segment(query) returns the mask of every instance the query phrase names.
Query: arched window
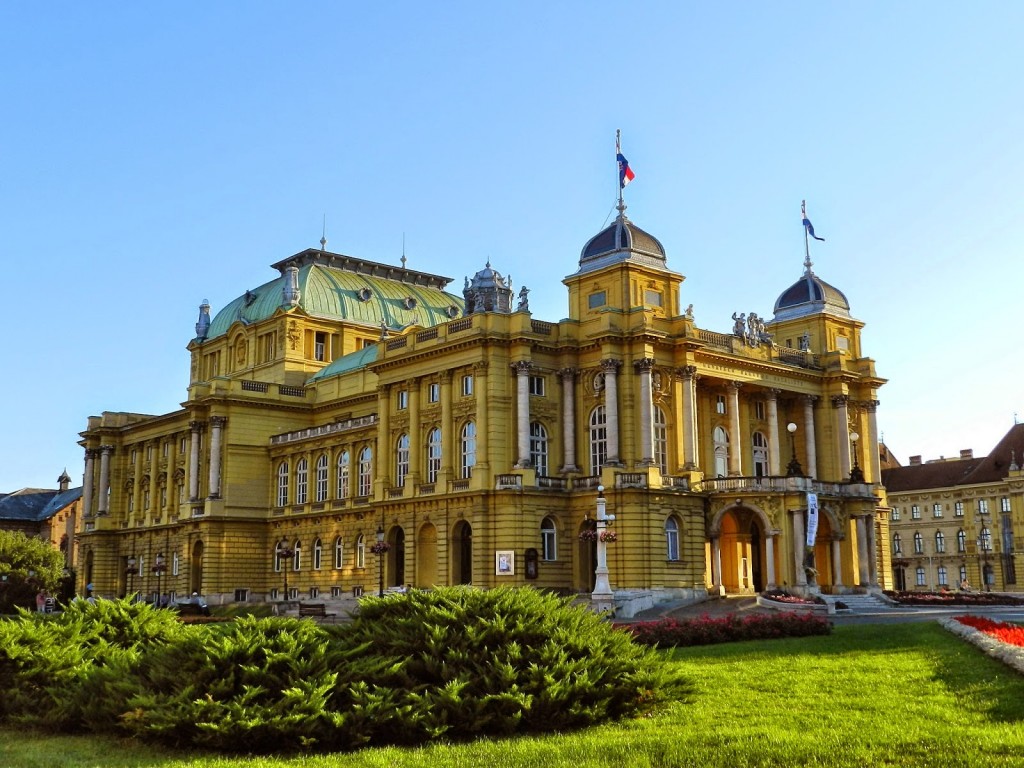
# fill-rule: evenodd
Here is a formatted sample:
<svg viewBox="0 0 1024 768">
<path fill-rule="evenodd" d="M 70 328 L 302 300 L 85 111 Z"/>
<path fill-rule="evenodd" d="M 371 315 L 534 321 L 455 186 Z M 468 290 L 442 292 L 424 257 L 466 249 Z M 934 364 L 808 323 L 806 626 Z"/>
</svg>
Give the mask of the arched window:
<svg viewBox="0 0 1024 768">
<path fill-rule="evenodd" d="M 754 477 L 763 477 L 769 475 L 769 458 L 768 441 L 762 433 L 758 432 L 753 433 L 752 440 Z"/>
<path fill-rule="evenodd" d="M 315 498 L 317 502 L 322 502 L 328 500 L 329 488 L 329 478 L 328 459 L 326 454 L 322 454 L 317 458 L 316 469 L 316 479 Z"/>
<path fill-rule="evenodd" d="M 313 545 L 313 562 L 312 566 L 314 570 L 320 570 L 322 566 L 322 543 L 320 538 L 315 538 Z"/>
<path fill-rule="evenodd" d="M 299 571 L 301 568 L 301 542 L 297 539 L 294 544 L 293 553 L 293 571 Z"/>
<path fill-rule="evenodd" d="M 343 566 L 343 540 L 340 536 L 335 538 L 334 543 L 334 569 L 341 569 Z"/>
<path fill-rule="evenodd" d="M 961 528 L 957 533 L 957 551 L 962 553 L 966 552 L 967 539 L 965 531 Z"/>
<path fill-rule="evenodd" d="M 728 473 L 729 451 L 729 438 L 725 429 L 719 426 L 714 428 L 713 433 L 714 465 L 714 474 L 718 477 L 725 477 Z"/>
<path fill-rule="evenodd" d="M 922 554 L 924 550 L 923 543 L 923 538 L 920 532 L 914 532 L 914 552 L 917 554 Z"/>
<path fill-rule="evenodd" d="M 667 518 L 665 525 L 666 549 L 666 560 L 675 562 L 680 560 L 680 539 L 679 535 L 680 529 L 679 522 L 675 516 L 671 516 Z"/>
<path fill-rule="evenodd" d="M 275 545 L 273 563 L 274 571 L 279 573 L 282 569 L 282 558 L 281 551 L 283 542 L 279 541 Z"/>
<path fill-rule="evenodd" d="M 667 433 L 667 420 L 664 411 L 659 407 L 655 406 L 653 410 L 653 459 L 656 466 L 658 466 L 662 474 L 668 474 Z"/>
<path fill-rule="evenodd" d="M 545 517 L 541 524 L 542 559 L 545 561 L 552 561 L 557 560 L 557 547 L 556 528 L 555 521 L 549 517 Z"/>
<path fill-rule="evenodd" d="M 895 533 L 893 536 L 893 554 L 901 554 L 901 538 L 899 533 Z"/>
<path fill-rule="evenodd" d="M 603 467 L 608 461 L 607 419 L 605 406 L 599 405 L 592 410 L 589 421 L 590 469 L 592 475 L 599 475 Z"/>
<path fill-rule="evenodd" d="M 357 538 L 356 547 L 356 568 L 361 569 L 365 568 L 365 540 L 363 534 L 359 534 Z"/>
<path fill-rule="evenodd" d="M 338 455 L 337 468 L 337 499 L 344 499 L 348 497 L 350 492 L 350 455 L 348 450 L 344 450 Z"/>
<path fill-rule="evenodd" d="M 396 461 L 395 468 L 396 486 L 403 487 L 409 471 L 410 457 L 410 442 L 408 434 L 403 433 L 398 439 L 396 446 Z"/>
<path fill-rule="evenodd" d="M 281 507 L 288 505 L 289 491 L 289 466 L 287 461 L 280 463 L 278 470 L 278 476 L 277 491 L 276 506 Z"/>
<path fill-rule="evenodd" d="M 466 480 L 472 476 L 472 470 L 476 462 L 476 428 L 474 422 L 470 421 L 463 426 L 461 433 L 461 477 Z"/>
<path fill-rule="evenodd" d="M 982 529 L 980 538 L 981 548 L 983 551 L 988 552 L 992 550 L 992 539 L 990 530 L 986 527 Z"/>
<path fill-rule="evenodd" d="M 372 451 L 369 446 L 365 446 L 360 452 L 359 456 L 358 479 L 358 496 L 363 497 L 367 497 L 371 495 L 372 489 Z"/>
<path fill-rule="evenodd" d="M 530 462 L 534 467 L 538 476 L 548 476 L 548 435 L 545 428 L 541 422 L 531 422 L 529 428 L 529 438 Z"/>
<path fill-rule="evenodd" d="M 944 536 L 941 530 L 938 530 L 935 535 L 935 553 L 942 553 L 945 551 L 945 547 Z"/>
<path fill-rule="evenodd" d="M 441 466 L 442 454 L 442 436 L 440 428 L 432 428 L 428 434 L 427 447 L 427 483 L 436 483 Z"/>
<path fill-rule="evenodd" d="M 304 458 L 299 460 L 296 467 L 296 485 L 295 504 L 305 504 L 308 499 L 308 461 Z"/>
</svg>

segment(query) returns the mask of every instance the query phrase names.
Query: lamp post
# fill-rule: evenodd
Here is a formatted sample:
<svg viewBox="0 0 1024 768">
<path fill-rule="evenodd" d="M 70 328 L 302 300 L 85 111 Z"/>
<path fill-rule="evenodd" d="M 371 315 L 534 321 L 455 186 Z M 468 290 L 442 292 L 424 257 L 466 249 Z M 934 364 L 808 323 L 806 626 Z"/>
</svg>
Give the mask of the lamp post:
<svg viewBox="0 0 1024 768">
<path fill-rule="evenodd" d="M 278 554 L 279 560 L 283 574 L 283 592 L 282 601 L 287 601 L 289 596 L 288 593 L 288 582 L 287 575 L 290 562 L 294 556 L 294 550 L 284 536 L 278 544 Z"/>
<path fill-rule="evenodd" d="M 803 470 L 797 458 L 795 448 L 795 433 L 798 428 L 794 422 L 789 422 L 786 427 L 790 437 L 792 457 L 787 467 L 787 477 L 803 476 Z"/>
<path fill-rule="evenodd" d="M 596 519 L 597 539 L 596 543 L 597 561 L 595 572 L 595 586 L 592 595 L 592 608 L 599 612 L 612 612 L 614 608 L 614 597 L 609 580 L 609 573 L 607 565 L 607 553 L 606 532 L 607 526 L 615 520 L 615 515 L 606 515 L 606 500 L 604 496 L 604 487 L 599 484 L 596 505 Z"/>
<path fill-rule="evenodd" d="M 851 470 L 849 481 L 851 483 L 865 483 L 864 473 L 859 467 L 857 446 L 858 448 L 859 434 L 856 432 L 852 432 L 849 437 L 852 444 L 853 454 L 853 466 Z"/>
<path fill-rule="evenodd" d="M 157 586 L 155 606 L 160 608 L 161 596 L 162 596 L 161 585 L 162 575 L 166 569 L 166 563 L 163 553 L 158 553 L 155 559 L 155 563 L 151 570 L 157 575 Z"/>
<path fill-rule="evenodd" d="M 384 537 L 385 539 L 385 532 L 381 524 L 378 528 L 376 534 L 376 544 L 374 548 L 378 556 L 379 590 L 378 597 L 383 597 L 384 591 L 384 555 L 386 551 Z"/>
<path fill-rule="evenodd" d="M 982 527 L 977 540 L 977 545 L 978 549 L 981 553 L 981 579 L 985 591 L 991 591 L 991 585 L 988 578 L 988 569 L 987 556 L 991 549 L 991 533 L 987 527 L 982 513 L 979 513 Z"/>
<path fill-rule="evenodd" d="M 129 582 L 128 591 L 129 596 L 133 594 L 133 582 L 137 564 L 137 560 L 134 554 L 128 557 L 127 560 L 126 574 Z"/>
</svg>

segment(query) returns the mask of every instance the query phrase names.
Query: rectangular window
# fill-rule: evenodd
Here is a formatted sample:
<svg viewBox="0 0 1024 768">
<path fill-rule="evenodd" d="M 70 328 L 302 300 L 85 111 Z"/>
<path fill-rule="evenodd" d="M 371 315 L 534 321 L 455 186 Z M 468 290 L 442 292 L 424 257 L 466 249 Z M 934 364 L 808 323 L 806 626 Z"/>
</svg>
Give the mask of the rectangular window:
<svg viewBox="0 0 1024 768">
<path fill-rule="evenodd" d="M 765 405 L 764 401 L 755 401 L 754 406 L 755 418 L 759 420 L 763 420 L 766 418 L 765 413 Z"/>
<path fill-rule="evenodd" d="M 934 503 L 933 506 L 933 517 L 937 518 L 941 518 L 943 516 L 942 503 Z"/>
<path fill-rule="evenodd" d="M 438 383 L 432 383 L 428 385 L 428 402 L 433 403 L 439 402 L 440 387 Z"/>
<path fill-rule="evenodd" d="M 595 309 L 603 306 L 607 303 L 605 291 L 603 291 L 593 293 L 588 296 L 588 305 L 589 309 Z"/>
<path fill-rule="evenodd" d="M 891 510 L 891 521 L 895 522 L 900 520 L 900 511 L 898 507 L 893 507 Z"/>
<path fill-rule="evenodd" d="M 919 505 L 912 505 L 911 509 L 911 513 L 912 519 L 916 520 L 921 518 L 921 513 Z"/>
<path fill-rule="evenodd" d="M 926 586 L 925 573 L 925 569 L 922 567 L 918 567 L 916 570 L 916 586 Z"/>
<path fill-rule="evenodd" d="M 169 441 L 164 441 L 162 444 L 162 455 L 165 459 L 168 455 L 169 451 Z"/>
<path fill-rule="evenodd" d="M 726 406 L 726 399 L 724 395 L 716 395 L 716 413 L 725 415 L 727 411 Z"/>
<path fill-rule="evenodd" d="M 341 598 L 341 588 L 337 586 L 331 586 L 331 598 Z"/>
<path fill-rule="evenodd" d="M 1001 512 L 1008 513 L 1011 511 L 1010 500 L 1008 497 L 1001 497 Z"/>
<path fill-rule="evenodd" d="M 270 600 L 275 601 L 279 599 L 279 592 L 277 588 L 272 588 L 270 591 Z"/>
<path fill-rule="evenodd" d="M 151 462 L 153 455 L 153 448 L 151 444 L 146 447 L 146 462 Z"/>
<path fill-rule="evenodd" d="M 260 362 L 265 363 L 273 361 L 275 357 L 275 337 L 273 333 L 262 334 L 259 341 Z"/>
<path fill-rule="evenodd" d="M 978 499 L 978 514 L 983 515 L 988 514 L 989 510 L 988 499 Z"/>
<path fill-rule="evenodd" d="M 473 375 L 464 375 L 461 380 L 461 388 L 462 396 L 471 396 L 473 393 Z"/>
<path fill-rule="evenodd" d="M 327 341 L 327 333 L 317 331 L 314 336 L 314 359 L 318 361 L 326 361 L 327 357 L 326 351 Z"/>
<path fill-rule="evenodd" d="M 241 588 L 243 589 L 236 589 L 234 592 L 234 602 L 248 602 L 248 589 Z"/>
<path fill-rule="evenodd" d="M 955 516 L 959 517 L 963 517 L 964 513 L 964 505 L 962 501 L 958 501 L 954 503 L 954 512 Z"/>
<path fill-rule="evenodd" d="M 399 410 L 403 410 L 408 408 L 408 390 L 401 390 L 397 392 L 397 398 L 396 405 Z"/>
<path fill-rule="evenodd" d="M 311 587 L 309 591 L 309 599 L 315 599 L 319 597 L 319 587 Z"/>
<path fill-rule="evenodd" d="M 545 380 L 543 376 L 539 376 L 531 375 L 529 378 L 529 393 L 533 396 L 545 396 Z"/>
</svg>

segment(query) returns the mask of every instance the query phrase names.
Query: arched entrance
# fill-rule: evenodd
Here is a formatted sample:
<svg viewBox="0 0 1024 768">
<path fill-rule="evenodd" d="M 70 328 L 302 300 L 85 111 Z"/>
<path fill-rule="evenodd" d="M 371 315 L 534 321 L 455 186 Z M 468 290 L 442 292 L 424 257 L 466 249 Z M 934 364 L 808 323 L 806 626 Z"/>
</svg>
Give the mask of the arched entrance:
<svg viewBox="0 0 1024 768">
<path fill-rule="evenodd" d="M 473 571 L 472 528 L 466 520 L 461 520 L 453 527 L 451 546 L 451 554 L 452 584 L 471 584 Z"/>
<path fill-rule="evenodd" d="M 202 540 L 197 540 L 192 546 L 190 562 L 189 587 L 190 594 L 193 593 L 203 594 L 203 565 L 204 545 Z"/>
<path fill-rule="evenodd" d="M 723 587 L 727 593 L 740 594 L 754 594 L 779 583 L 778 567 L 775 546 L 778 532 L 770 529 L 768 518 L 758 509 L 732 505 L 717 514 L 711 526 L 712 548 L 712 583 Z"/>
<path fill-rule="evenodd" d="M 391 546 L 388 556 L 390 561 L 388 570 L 391 575 L 390 586 L 403 586 L 405 583 L 405 536 L 404 529 L 396 525 L 391 531 L 388 539 Z"/>
<path fill-rule="evenodd" d="M 416 548 L 416 580 L 415 585 L 419 587 L 429 587 L 438 583 L 437 572 L 437 529 L 432 523 L 425 523 L 420 529 L 417 537 Z"/>
</svg>

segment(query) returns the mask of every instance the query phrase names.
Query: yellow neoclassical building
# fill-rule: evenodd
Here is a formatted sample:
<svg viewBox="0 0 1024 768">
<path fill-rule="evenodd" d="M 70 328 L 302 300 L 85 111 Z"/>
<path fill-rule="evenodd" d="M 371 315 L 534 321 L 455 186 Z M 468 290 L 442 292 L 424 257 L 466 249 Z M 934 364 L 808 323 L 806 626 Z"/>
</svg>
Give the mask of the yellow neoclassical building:
<svg viewBox="0 0 1024 768">
<path fill-rule="evenodd" d="M 180 410 L 156 416 L 111 411 L 90 418 L 81 442 L 85 450 L 84 517 L 78 542 L 83 578 L 100 595 L 202 592 L 210 602 L 329 599 L 396 585 L 517 584 L 581 594 L 593 591 L 599 550 L 607 550 L 608 580 L 619 615 L 629 615 L 663 600 L 755 591 L 774 586 L 834 592 L 890 585 L 888 514 L 878 466 L 876 408 L 882 380 L 861 348 L 861 327 L 842 292 L 816 277 L 808 254 L 800 279 L 779 293 L 771 318 L 736 313 L 722 332 L 699 327 L 681 274 L 670 269 L 663 244 L 628 220 L 621 203 L 616 221 L 587 242 L 567 278 L 568 318 L 554 323 L 532 316 L 526 287 L 517 293 L 490 263 L 453 293 L 446 277 L 330 252 L 324 242 L 273 265 L 278 275 L 215 312 L 204 301 L 189 350 L 191 371 L 187 400 Z M 616 541 L 593 541 L 600 485 Z M 804 550 L 811 521 L 813 570 Z"/>
</svg>

